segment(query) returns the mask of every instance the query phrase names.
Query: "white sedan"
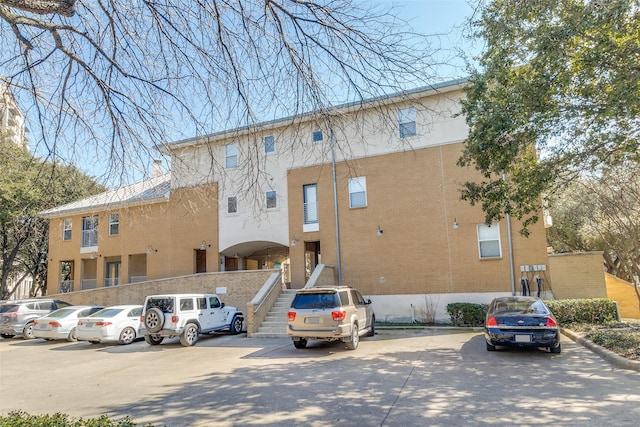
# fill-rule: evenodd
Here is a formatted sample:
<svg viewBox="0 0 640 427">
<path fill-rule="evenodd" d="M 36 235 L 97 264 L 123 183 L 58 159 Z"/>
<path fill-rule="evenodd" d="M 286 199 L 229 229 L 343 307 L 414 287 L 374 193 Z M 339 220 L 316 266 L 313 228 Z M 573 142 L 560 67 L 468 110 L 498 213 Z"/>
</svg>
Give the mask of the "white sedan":
<svg viewBox="0 0 640 427">
<path fill-rule="evenodd" d="M 78 340 L 88 341 L 94 344 L 108 342 L 112 342 L 122 344 L 129 344 L 135 340 L 144 337 L 144 327 L 139 320 L 142 313 L 142 306 L 138 305 L 120 305 L 105 308 L 97 312 L 90 316 L 79 319 L 76 332 Z"/>
<path fill-rule="evenodd" d="M 71 342 L 77 341 L 76 334 L 76 329 L 79 318 L 89 316 L 105 307 L 102 306 L 69 306 L 54 311 L 44 316 L 34 320 L 33 333 L 34 338 L 42 338 L 47 340 L 66 339 Z"/>
</svg>

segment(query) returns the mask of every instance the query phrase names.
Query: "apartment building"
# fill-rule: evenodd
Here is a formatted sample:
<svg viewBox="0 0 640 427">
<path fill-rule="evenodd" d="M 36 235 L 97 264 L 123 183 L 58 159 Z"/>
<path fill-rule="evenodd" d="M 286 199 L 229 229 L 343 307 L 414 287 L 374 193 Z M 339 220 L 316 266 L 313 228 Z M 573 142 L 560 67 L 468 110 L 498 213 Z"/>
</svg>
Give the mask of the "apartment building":
<svg viewBox="0 0 640 427">
<path fill-rule="evenodd" d="M 464 81 L 455 81 L 357 104 L 340 106 L 330 112 L 267 122 L 253 128 L 237 129 L 171 143 L 162 149 L 171 159 L 171 172 L 146 181 L 41 213 L 50 220 L 49 283 L 77 290 L 201 272 L 281 268 L 285 283 L 292 288 L 302 288 L 318 263 L 334 266 L 338 283 L 356 287 L 374 301 L 379 320 L 426 316 L 430 310 L 442 311 L 447 303 L 457 301 L 487 302 L 492 296 L 510 294 L 523 269 L 533 266 L 544 275 L 547 261 L 544 224 L 535 224 L 527 238 L 520 235 L 517 221 L 508 231 L 506 220 L 487 226 L 482 210 L 460 200 L 460 184 L 479 177 L 474 170 L 456 166 L 467 132 L 465 121 L 459 114 Z"/>
<path fill-rule="evenodd" d="M 0 142 L 5 139 L 8 141 L 25 148 L 27 147 L 26 129 L 24 117 L 15 98 L 6 85 L 0 83 Z"/>
</svg>

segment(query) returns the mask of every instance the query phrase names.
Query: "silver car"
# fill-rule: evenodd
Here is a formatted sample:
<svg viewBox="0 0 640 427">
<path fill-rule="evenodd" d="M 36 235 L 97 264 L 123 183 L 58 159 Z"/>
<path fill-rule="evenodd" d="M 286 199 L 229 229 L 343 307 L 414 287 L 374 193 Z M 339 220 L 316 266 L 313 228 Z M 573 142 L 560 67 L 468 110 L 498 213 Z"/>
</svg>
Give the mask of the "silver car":
<svg viewBox="0 0 640 427">
<path fill-rule="evenodd" d="M 103 306 L 71 306 L 69 307 L 61 308 L 42 317 L 35 319 L 32 333 L 34 338 L 41 338 L 47 340 L 54 340 L 65 339 L 70 342 L 77 341 L 76 331 L 79 318 L 89 316 L 105 307 Z"/>
<path fill-rule="evenodd" d="M 21 335 L 25 339 L 33 339 L 33 324 L 34 320 L 60 308 L 71 306 L 71 304 L 57 299 L 31 299 L 29 300 L 22 300 L 7 302 L 0 307 L 0 336 L 4 338 L 11 338 L 17 335 Z"/>
<path fill-rule="evenodd" d="M 297 291 L 288 314 L 287 334 L 291 337 L 296 348 L 301 349 L 306 347 L 308 340 L 341 341 L 346 343 L 347 348 L 353 350 L 358 347 L 359 337 L 364 335 L 372 337 L 375 333 L 375 316 L 369 299 L 365 300 L 359 291 L 348 287 L 317 287 Z"/>
</svg>

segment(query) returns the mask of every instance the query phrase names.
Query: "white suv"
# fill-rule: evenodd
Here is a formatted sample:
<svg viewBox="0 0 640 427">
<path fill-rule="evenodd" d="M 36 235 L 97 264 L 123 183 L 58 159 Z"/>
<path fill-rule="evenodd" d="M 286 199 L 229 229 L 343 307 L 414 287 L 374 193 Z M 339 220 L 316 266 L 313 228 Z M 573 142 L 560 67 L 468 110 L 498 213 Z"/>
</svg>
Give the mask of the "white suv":
<svg viewBox="0 0 640 427">
<path fill-rule="evenodd" d="M 225 306 L 216 294 L 169 294 L 165 295 L 154 295 L 146 297 L 141 318 L 145 328 L 145 341 L 153 346 L 161 343 L 165 337 L 169 338 L 179 336 L 182 346 L 193 346 L 197 341 L 200 334 L 206 334 L 214 332 L 227 330 L 232 334 L 237 334 L 243 331 L 244 314 L 234 307 Z"/>
</svg>

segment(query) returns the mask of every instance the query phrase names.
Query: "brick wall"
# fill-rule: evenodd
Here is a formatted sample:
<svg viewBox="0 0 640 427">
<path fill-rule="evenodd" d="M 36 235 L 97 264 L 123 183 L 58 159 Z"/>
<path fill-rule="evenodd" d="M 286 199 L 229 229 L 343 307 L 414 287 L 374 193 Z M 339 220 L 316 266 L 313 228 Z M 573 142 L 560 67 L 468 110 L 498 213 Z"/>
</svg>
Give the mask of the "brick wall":
<svg viewBox="0 0 640 427">
<path fill-rule="evenodd" d="M 602 252 L 590 252 L 586 253 L 554 254 L 548 256 L 550 271 L 550 283 L 555 299 L 588 298 L 607 298 L 607 292 L 605 281 Z"/>
</svg>

